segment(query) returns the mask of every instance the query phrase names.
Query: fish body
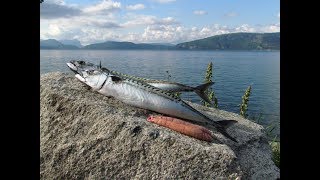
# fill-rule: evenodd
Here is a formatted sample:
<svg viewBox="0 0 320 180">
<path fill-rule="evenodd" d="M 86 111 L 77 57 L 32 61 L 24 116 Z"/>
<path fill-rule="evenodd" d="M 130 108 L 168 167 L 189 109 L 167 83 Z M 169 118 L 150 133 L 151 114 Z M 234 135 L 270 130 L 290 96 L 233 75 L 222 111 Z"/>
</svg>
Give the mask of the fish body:
<svg viewBox="0 0 320 180">
<path fill-rule="evenodd" d="M 88 70 L 78 69 L 76 65 L 71 62 L 67 64 L 73 72 L 77 72 L 76 77 L 82 82 L 86 84 L 96 91 L 106 96 L 111 96 L 127 104 L 137 107 L 154 111 L 160 113 L 188 120 L 215 127 L 218 131 L 227 137 L 236 142 L 238 142 L 228 134 L 225 130 L 226 127 L 232 123 L 237 122 L 233 120 L 214 121 L 194 108 L 178 97 L 175 97 L 173 94 L 150 85 L 142 81 L 126 78 L 120 77 L 111 73 L 112 72 L 106 72 L 99 69 L 92 69 Z"/>
<path fill-rule="evenodd" d="M 115 71 L 107 69 L 107 68 L 101 66 L 101 62 L 99 66 L 93 64 L 89 62 L 81 61 L 71 61 L 70 63 L 76 64 L 75 65 L 79 68 L 84 70 L 87 69 L 100 69 L 105 72 L 108 73 L 118 76 L 122 78 L 135 80 L 138 81 L 142 81 L 150 85 L 166 91 L 174 93 L 177 92 L 194 92 L 199 96 L 205 101 L 210 104 L 212 104 L 211 100 L 208 97 L 205 93 L 205 92 L 208 88 L 214 84 L 214 82 L 211 82 L 207 83 L 194 87 L 189 86 L 179 83 L 168 81 L 162 80 L 158 80 L 150 79 L 139 77 L 129 75 Z"/>
<path fill-rule="evenodd" d="M 205 92 L 208 88 L 214 84 L 214 82 L 211 82 L 200 85 L 196 87 L 193 87 L 189 86 L 179 83 L 169 81 L 159 80 L 149 79 L 140 77 L 132 76 L 111 70 L 110 72 L 118 76 L 135 80 L 142 81 L 150 85 L 161 89 L 170 92 L 194 92 L 199 96 L 205 101 L 210 104 L 212 104 L 211 100 L 208 97 L 205 93 Z M 106 71 L 110 71 L 109 70 L 105 68 L 104 70 Z"/>
</svg>

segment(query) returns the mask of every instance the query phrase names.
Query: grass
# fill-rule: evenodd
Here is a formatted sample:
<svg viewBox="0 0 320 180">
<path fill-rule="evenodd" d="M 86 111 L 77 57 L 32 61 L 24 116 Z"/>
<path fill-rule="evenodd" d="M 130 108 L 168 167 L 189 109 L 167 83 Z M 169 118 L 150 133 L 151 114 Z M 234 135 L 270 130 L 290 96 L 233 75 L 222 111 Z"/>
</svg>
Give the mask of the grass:
<svg viewBox="0 0 320 180">
<path fill-rule="evenodd" d="M 242 102 L 240 106 L 240 115 L 244 117 L 245 118 L 249 117 L 248 116 L 247 112 L 248 108 L 249 96 L 250 98 L 251 90 L 251 85 L 250 85 L 245 92 L 245 93 L 242 97 Z"/>
<path fill-rule="evenodd" d="M 274 140 L 269 143 L 271 147 L 272 151 L 272 159 L 275 164 L 279 169 L 280 167 L 280 142 L 278 142 L 275 140 Z"/>
<path fill-rule="evenodd" d="M 212 88 L 211 87 L 209 88 L 205 91 L 205 93 L 208 97 L 210 101 L 213 101 L 213 106 L 214 108 L 218 108 L 218 101 Z M 213 67 L 213 63 L 211 62 L 210 62 L 207 67 L 206 73 L 205 76 L 204 83 L 207 83 L 212 82 Z M 202 100 L 200 101 L 202 102 L 204 106 L 209 107 L 210 107 L 212 106 L 208 103 Z"/>
<path fill-rule="evenodd" d="M 276 128 L 276 124 L 271 124 L 265 128 L 267 137 L 271 139 L 272 139 L 269 143 L 271 147 L 272 151 L 272 159 L 275 164 L 279 169 L 280 167 L 280 141 L 277 140 L 277 136 L 272 137 L 272 131 Z M 251 84 L 246 90 L 243 96 L 242 97 L 242 102 L 240 106 L 240 115 L 244 117 L 244 118 L 248 118 L 248 113 L 247 115 L 249 98 L 251 94 L 251 88 L 252 90 Z M 213 107 L 217 108 L 218 106 L 218 101 L 212 88 L 210 88 L 205 92 L 210 100 L 211 101 L 213 101 Z M 212 82 L 212 78 L 213 66 L 212 62 L 210 62 L 207 67 L 204 83 Z M 258 124 L 260 124 L 261 120 L 264 118 L 262 114 L 261 112 L 258 116 L 253 116 L 249 119 Z M 211 105 L 205 101 L 201 100 L 201 101 L 205 107 L 211 107 Z M 170 80 L 171 76 L 168 70 L 167 72 L 166 70 L 168 82 Z M 173 94 L 177 96 L 179 98 L 181 94 L 182 93 L 178 92 Z"/>
<path fill-rule="evenodd" d="M 277 124 L 274 123 L 270 125 L 266 127 L 265 126 L 265 131 L 266 135 L 269 140 L 269 145 L 271 146 L 272 154 L 272 159 L 275 164 L 279 169 L 280 167 L 280 140 L 278 140 L 276 135 L 274 136 L 272 132 L 274 131 L 277 125 Z M 261 120 L 265 117 L 262 116 L 262 114 L 261 112 L 258 116 L 254 116 L 249 119 L 258 124 L 260 124 Z"/>
</svg>

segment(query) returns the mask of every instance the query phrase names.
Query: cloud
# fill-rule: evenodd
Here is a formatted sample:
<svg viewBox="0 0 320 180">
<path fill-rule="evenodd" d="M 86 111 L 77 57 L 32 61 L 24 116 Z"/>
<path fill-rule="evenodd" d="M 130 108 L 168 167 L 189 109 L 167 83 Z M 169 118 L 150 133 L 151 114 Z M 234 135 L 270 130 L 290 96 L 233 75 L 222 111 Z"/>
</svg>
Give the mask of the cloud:
<svg viewBox="0 0 320 180">
<path fill-rule="evenodd" d="M 56 36 L 61 34 L 61 30 L 58 25 L 52 24 L 50 24 L 49 27 L 48 34 L 52 36 Z"/>
<path fill-rule="evenodd" d="M 175 1 L 177 0 L 152 0 L 155 2 L 163 4 L 168 3 L 170 3 Z"/>
<path fill-rule="evenodd" d="M 128 5 L 126 8 L 126 9 L 131 10 L 140 10 L 145 9 L 145 8 L 144 4 L 136 4 L 134 5 Z"/>
<path fill-rule="evenodd" d="M 263 26 L 260 26 L 258 29 L 257 27 L 257 32 L 263 32 L 267 33 L 276 32 L 280 32 L 280 23 L 274 23 L 276 24 L 271 24 Z"/>
<path fill-rule="evenodd" d="M 193 14 L 198 15 L 204 15 L 209 14 L 205 11 L 201 10 L 197 10 L 193 11 Z"/>
<path fill-rule="evenodd" d="M 174 24 L 178 24 L 180 23 L 173 18 L 171 17 L 162 18 L 158 18 L 154 16 L 142 15 L 131 15 L 131 19 L 133 20 L 130 20 L 122 24 L 123 27 L 131 27 L 138 26 L 155 25 L 167 25 Z"/>
<path fill-rule="evenodd" d="M 229 18 L 238 16 L 238 14 L 234 12 L 231 12 L 224 14 L 224 17 L 229 17 Z"/>
<path fill-rule="evenodd" d="M 52 19 L 59 18 L 76 16 L 81 14 L 82 13 L 81 10 L 70 6 L 64 5 L 63 4 L 65 3 L 59 3 L 59 4 L 47 2 L 48 3 L 41 3 L 40 6 L 40 18 L 47 19 Z"/>
<path fill-rule="evenodd" d="M 235 26 L 216 24 L 201 26 L 194 26 L 188 27 L 184 26 L 176 19 L 172 17 L 160 17 L 148 15 L 128 13 L 124 16 L 119 17 L 117 14 L 121 9 L 121 3 L 114 0 L 104 0 L 92 5 L 86 5 L 80 9 L 78 5 L 73 5 L 67 4 L 62 0 L 48 0 L 40 5 L 40 39 L 78 39 L 84 45 L 111 40 L 118 41 L 129 41 L 139 43 L 149 43 L 153 42 L 164 43 L 177 43 L 195 40 L 221 34 L 240 32 L 280 32 L 280 23 L 273 24 L 257 25 L 242 24 Z M 129 10 L 137 10 L 146 7 L 142 4 L 133 4 L 124 7 Z M 198 15 L 208 14 L 204 11 L 198 10 L 193 12 Z M 277 16 L 280 17 L 280 11 Z"/>
<path fill-rule="evenodd" d="M 257 27 L 246 24 L 241 24 L 243 25 L 233 27 L 224 25 L 214 24 L 215 25 L 200 27 L 194 27 L 188 28 L 183 26 L 177 25 L 179 26 L 173 25 L 155 25 L 147 26 L 144 30 L 143 34 L 141 36 L 137 36 L 136 42 L 161 42 L 178 43 L 195 40 L 204 38 L 216 35 L 231 33 L 242 32 L 257 32 L 261 33 L 272 32 L 280 32 L 280 24 L 274 24 L 261 26 Z"/>
<path fill-rule="evenodd" d="M 123 27 L 115 22 L 110 22 L 106 21 L 108 22 L 91 22 L 91 26 L 93 26 L 101 28 L 113 29 L 115 28 L 119 28 Z"/>
<path fill-rule="evenodd" d="M 122 32 L 115 29 L 117 27 L 121 25 L 105 22 L 105 26 L 109 26 L 107 28 L 103 27 L 103 23 L 100 19 L 99 23 L 95 23 L 91 22 L 91 24 L 95 24 L 95 26 L 81 26 L 81 28 L 74 28 L 66 26 L 61 26 L 56 24 L 50 25 L 49 30 L 45 33 L 40 36 L 43 39 L 53 38 L 58 39 L 78 39 L 84 45 L 111 40 L 116 41 L 129 41 L 137 43 L 161 43 L 165 42 L 170 43 L 178 43 L 200 39 L 216 35 L 240 32 L 257 32 L 261 33 L 280 32 L 280 23 L 274 24 L 265 25 L 251 26 L 247 24 L 243 24 L 238 26 L 230 26 L 215 24 L 209 26 L 199 27 L 187 27 L 177 24 L 165 24 L 159 25 L 155 24 L 151 25 L 147 25 L 141 33 L 139 32 L 134 33 L 132 32 Z"/>
<path fill-rule="evenodd" d="M 83 12 L 86 13 L 96 14 L 103 13 L 109 13 L 115 11 L 120 10 L 121 6 L 121 3 L 119 2 L 115 2 L 111 0 L 102 0 L 101 2 L 91 6 L 89 6 L 83 9 Z"/>
<path fill-rule="evenodd" d="M 121 9 L 121 3 L 119 2 L 115 2 L 111 0 L 103 0 L 97 4 L 86 7 L 82 10 L 75 6 L 71 6 L 66 4 L 64 1 L 60 0 L 52 0 L 50 1 L 44 1 L 46 2 L 40 4 L 40 18 L 43 19 L 51 19 L 64 18 L 68 18 L 76 16 L 86 16 L 103 14 L 104 15 L 109 15 L 112 13 Z"/>
<path fill-rule="evenodd" d="M 248 24 L 244 24 L 238 27 L 236 27 L 234 31 L 237 32 L 254 32 L 258 30 L 254 28 L 249 26 Z"/>
</svg>

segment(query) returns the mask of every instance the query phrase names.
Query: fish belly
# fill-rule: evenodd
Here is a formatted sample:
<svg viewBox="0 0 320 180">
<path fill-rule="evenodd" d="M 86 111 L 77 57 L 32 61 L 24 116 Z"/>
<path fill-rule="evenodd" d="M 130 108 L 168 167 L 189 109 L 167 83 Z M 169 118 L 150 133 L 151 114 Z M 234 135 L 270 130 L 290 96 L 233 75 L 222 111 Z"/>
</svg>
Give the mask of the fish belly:
<svg viewBox="0 0 320 180">
<path fill-rule="evenodd" d="M 121 83 L 122 84 L 115 85 L 107 90 L 109 96 L 113 96 L 115 98 L 127 104 L 137 107 L 141 108 L 146 109 L 160 113 L 169 115 L 185 119 L 196 121 L 201 121 L 201 122 L 205 121 L 202 116 L 186 107 L 181 104 L 182 102 L 170 99 L 144 89 L 133 86 L 129 84 Z"/>
</svg>

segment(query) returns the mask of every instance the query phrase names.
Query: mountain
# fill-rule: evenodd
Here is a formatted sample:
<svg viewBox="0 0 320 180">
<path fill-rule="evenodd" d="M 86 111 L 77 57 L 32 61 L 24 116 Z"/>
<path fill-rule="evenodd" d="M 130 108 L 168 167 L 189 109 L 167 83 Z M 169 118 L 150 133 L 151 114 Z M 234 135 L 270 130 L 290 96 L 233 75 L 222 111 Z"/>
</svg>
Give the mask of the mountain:
<svg viewBox="0 0 320 180">
<path fill-rule="evenodd" d="M 98 49 L 102 50 L 113 49 L 152 49 L 157 50 L 155 49 L 161 50 L 159 49 L 163 50 L 166 49 L 166 50 L 175 48 L 173 47 L 164 45 L 156 44 L 149 44 L 145 43 L 137 44 L 130 42 L 123 42 L 111 41 L 107 41 L 107 42 L 91 44 L 83 47 L 83 49 Z"/>
<path fill-rule="evenodd" d="M 181 43 L 176 45 L 176 49 L 183 49 L 206 50 L 280 50 L 280 32 L 275 33 L 235 33 L 219 35 L 193 41 Z"/>
<path fill-rule="evenodd" d="M 125 42 L 109 41 L 100 43 L 96 43 L 84 46 L 77 40 L 64 40 L 58 41 L 54 39 L 40 40 L 40 49 L 86 49 L 109 50 L 120 49 L 127 50 L 131 49 L 142 50 L 148 50 L 146 49 L 155 50 L 280 50 L 280 32 L 275 33 L 235 33 L 212 36 L 207 38 L 192 41 L 188 42 L 180 43 L 176 45 L 168 43 L 142 43 L 138 44 L 130 42 Z"/>
<path fill-rule="evenodd" d="M 46 40 L 40 40 L 40 49 L 80 49 L 76 46 L 72 45 L 66 45 L 54 39 L 50 39 Z"/>
<path fill-rule="evenodd" d="M 169 43 L 147 43 L 153 45 L 158 45 L 171 46 L 175 46 L 175 44 Z"/>
<path fill-rule="evenodd" d="M 79 48 L 83 47 L 83 46 L 79 40 L 75 39 L 71 40 L 59 40 L 62 44 L 66 45 L 70 45 L 77 46 Z"/>
</svg>

